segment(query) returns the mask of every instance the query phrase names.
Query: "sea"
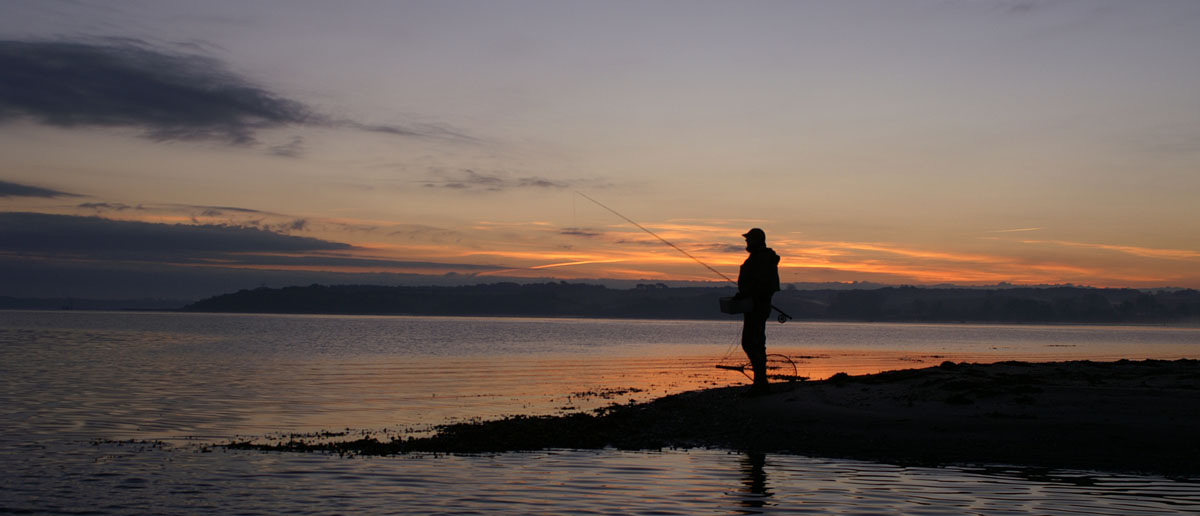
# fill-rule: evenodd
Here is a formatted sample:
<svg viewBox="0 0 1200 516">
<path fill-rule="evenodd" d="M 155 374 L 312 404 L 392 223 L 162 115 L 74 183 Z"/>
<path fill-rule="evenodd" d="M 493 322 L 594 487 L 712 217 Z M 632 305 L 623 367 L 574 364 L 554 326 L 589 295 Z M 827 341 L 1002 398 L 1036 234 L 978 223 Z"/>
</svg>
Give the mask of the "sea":
<svg viewBox="0 0 1200 516">
<path fill-rule="evenodd" d="M 962 515 L 967 514 L 1200 514 L 1200 479 L 1026 468 L 1002 464 L 970 464 L 932 468 L 830 458 L 711 449 L 625 451 L 560 449 L 475 455 L 421 453 L 379 457 L 231 450 L 217 445 L 237 440 L 271 442 L 296 436 L 355 439 L 427 435 L 442 424 L 519 415 L 562 414 L 642 401 L 689 390 L 747 384 L 745 375 L 725 367 L 745 362 L 739 347 L 740 321 L 674 321 L 508 318 L 210 314 L 161 312 L 0 311 L 0 514 L 766 514 Z M 1148 326 L 913 324 L 793 322 L 768 326 L 768 351 L 783 356 L 796 375 L 812 379 L 961 362 L 1200 358 L 1200 328 Z"/>
</svg>

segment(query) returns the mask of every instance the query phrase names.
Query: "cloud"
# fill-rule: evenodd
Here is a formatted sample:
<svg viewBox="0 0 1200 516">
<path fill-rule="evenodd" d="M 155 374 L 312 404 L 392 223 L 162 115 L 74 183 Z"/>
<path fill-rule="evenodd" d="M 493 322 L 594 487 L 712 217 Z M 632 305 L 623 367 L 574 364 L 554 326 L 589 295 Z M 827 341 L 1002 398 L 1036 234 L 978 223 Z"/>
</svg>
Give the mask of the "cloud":
<svg viewBox="0 0 1200 516">
<path fill-rule="evenodd" d="M 279 225 L 274 226 L 283 231 L 301 231 L 305 229 L 308 225 L 307 219 L 295 219 L 293 220 Z"/>
<path fill-rule="evenodd" d="M 309 227 L 309 220 L 261 210 L 229 206 L 181 204 L 146 205 L 140 204 L 136 206 L 113 202 L 86 202 L 75 207 L 90 210 L 97 215 L 107 212 L 123 212 L 129 210 L 134 210 L 148 213 L 165 214 L 170 217 L 178 217 L 180 213 L 190 218 L 192 225 L 187 227 L 209 226 L 214 227 L 255 228 L 274 233 L 288 233 L 302 231 Z"/>
<path fill-rule="evenodd" d="M 185 204 L 170 204 L 169 207 L 189 209 L 199 209 L 203 215 L 213 215 L 211 216 L 221 215 L 225 212 L 234 212 L 244 214 L 272 214 L 261 210 L 246 208 L 227 206 L 201 205 Z"/>
<path fill-rule="evenodd" d="M 449 230 L 425 226 L 405 225 L 383 225 L 331 219 L 313 219 L 282 213 L 236 206 L 174 203 L 132 205 L 116 202 L 88 202 L 75 205 L 79 210 L 74 214 L 93 215 L 108 218 L 112 220 L 155 221 L 189 221 L 185 227 L 251 228 L 284 235 L 308 232 L 380 232 L 393 236 L 422 237 L 426 240 L 436 240 L 432 237 L 453 234 Z M 128 215 L 136 211 L 138 215 Z"/>
<path fill-rule="evenodd" d="M 993 233 L 1003 233 L 1026 232 L 1039 231 L 1043 229 L 1042 227 L 1027 227 L 1025 228 L 1004 229 L 991 231 Z"/>
<path fill-rule="evenodd" d="M 176 225 L 114 220 L 102 218 L 34 213 L 10 212 L 0 214 L 0 240 L 5 242 L 4 250 L 9 253 L 80 256 L 97 259 L 108 258 L 170 259 L 182 261 L 216 257 L 229 253 L 247 253 L 292 252 L 351 249 L 349 244 L 280 234 L 256 228 L 209 225 Z"/>
<path fill-rule="evenodd" d="M 258 228 L 211 225 L 176 225 L 50 214 L 9 212 L 0 215 L 0 295 L 31 296 L 84 296 L 114 298 L 147 296 L 196 298 L 255 287 L 266 281 L 278 286 L 318 283 L 418 284 L 441 281 L 457 285 L 478 274 L 503 268 L 489 265 L 396 260 L 385 257 L 363 255 L 364 250 L 344 243 L 281 234 Z M 305 224 L 301 218 L 293 224 Z"/>
<path fill-rule="evenodd" d="M 447 228 L 418 224 L 395 224 L 383 225 L 353 224 L 339 223 L 340 226 L 349 230 L 370 232 L 377 231 L 384 231 L 388 236 L 397 237 L 434 243 L 461 242 L 464 237 L 460 232 Z"/>
<path fill-rule="evenodd" d="M 0 67 L 5 77 L 0 83 L 0 121 L 26 119 L 57 127 L 129 127 L 142 129 L 144 136 L 155 141 L 206 140 L 236 145 L 255 145 L 260 130 L 290 126 L 348 127 L 353 129 L 409 137 L 430 137 L 476 141 L 468 136 L 440 126 L 369 125 L 321 114 L 300 102 L 268 90 L 228 70 L 223 63 L 209 56 L 163 52 L 139 41 L 125 39 L 94 43 L 58 41 L 0 41 Z M 269 148 L 274 155 L 297 156 L 302 152 L 303 140 L 296 137 L 289 142 Z"/>
<path fill-rule="evenodd" d="M 535 176 L 511 177 L 502 173 L 482 173 L 468 169 L 464 169 L 452 172 L 434 171 L 431 178 L 422 181 L 423 187 L 467 191 L 481 191 L 496 192 L 514 189 L 538 188 L 545 189 L 561 189 L 571 187 L 570 182 L 556 181 Z"/>
<path fill-rule="evenodd" d="M 434 124 L 414 124 L 407 127 L 394 125 L 376 124 L 366 124 L 350 120 L 341 120 L 339 124 L 365 131 L 402 136 L 433 137 L 479 144 L 482 140 L 445 126 Z"/>
<path fill-rule="evenodd" d="M 133 42 L 106 44 L 4 41 L 0 45 L 0 68 L 5 71 L 6 79 L 0 89 L 0 118 L 28 117 L 44 124 L 63 127 L 86 126 L 126 126 L 143 128 L 149 138 L 160 141 L 210 139 L 236 144 L 255 143 L 254 133 L 260 129 L 291 124 L 312 124 L 322 119 L 301 103 L 273 94 L 227 71 L 219 61 L 203 56 L 162 53 Z"/>
<path fill-rule="evenodd" d="M 260 267 L 244 268 L 179 266 L 151 263 L 48 261 L 14 259 L 0 254 L 0 295 L 24 297 L 71 297 L 101 299 L 164 298 L 194 300 L 263 285 L 275 287 L 314 284 L 424 285 L 428 284 L 459 285 L 476 283 L 475 274 L 458 274 L 428 267 L 424 273 L 368 272 L 329 272 L 301 266 L 282 270 Z"/>
<path fill-rule="evenodd" d="M 271 146 L 269 150 L 271 154 L 283 157 L 298 157 L 302 154 L 304 146 L 303 145 L 304 140 L 300 137 L 295 137 L 288 143 L 279 145 Z"/>
<path fill-rule="evenodd" d="M 604 233 L 595 230 L 584 228 L 567 227 L 562 229 L 559 234 L 567 236 L 590 238 L 595 238 L 603 236 Z"/>
<path fill-rule="evenodd" d="M 7 197 L 37 197 L 44 198 L 67 197 L 78 197 L 80 195 L 43 188 L 25 185 L 4 181 L 0 181 L 0 198 Z"/>
<path fill-rule="evenodd" d="M 1049 244 L 1076 248 L 1095 249 L 1120 253 L 1146 258 L 1194 261 L 1200 260 L 1200 251 L 1181 249 L 1173 249 L 1153 248 L 1125 245 L 1102 244 L 1055 240 L 1023 240 L 1022 243 L 1029 244 Z"/>
<path fill-rule="evenodd" d="M 497 266 L 470 264 L 455 264 L 435 262 L 408 261 L 363 257 L 316 255 L 283 256 L 273 255 L 250 255 L 238 256 L 236 262 L 230 265 L 245 266 L 262 266 L 267 268 L 288 269 L 345 269 L 362 271 L 367 270 L 385 270 L 398 269 L 410 271 L 423 271 L 441 273 L 450 270 L 469 272 L 479 272 L 500 270 Z"/>
<path fill-rule="evenodd" d="M 693 249 L 698 252 L 731 253 L 735 253 L 744 254 L 746 251 L 746 245 L 739 245 L 723 243 L 710 243 L 710 244 L 698 246 Z"/>
<path fill-rule="evenodd" d="M 345 243 L 284 234 L 280 232 L 302 230 L 309 223 L 303 218 L 272 226 L 254 227 L 240 226 L 169 224 L 116 220 L 103 218 L 18 212 L 0 213 L 0 241 L 5 242 L 0 257 L 102 263 L 113 261 L 162 265 L 200 265 L 239 268 L 373 271 L 386 270 L 412 270 L 472 272 L 496 270 L 496 266 L 454 263 L 404 261 L 353 254 L 362 250 Z"/>
<path fill-rule="evenodd" d="M 106 211 L 123 211 L 131 209 L 139 210 L 144 209 L 140 206 L 133 206 L 122 203 L 98 202 L 89 202 L 77 205 L 76 207 L 94 210 L 97 212 Z"/>
</svg>

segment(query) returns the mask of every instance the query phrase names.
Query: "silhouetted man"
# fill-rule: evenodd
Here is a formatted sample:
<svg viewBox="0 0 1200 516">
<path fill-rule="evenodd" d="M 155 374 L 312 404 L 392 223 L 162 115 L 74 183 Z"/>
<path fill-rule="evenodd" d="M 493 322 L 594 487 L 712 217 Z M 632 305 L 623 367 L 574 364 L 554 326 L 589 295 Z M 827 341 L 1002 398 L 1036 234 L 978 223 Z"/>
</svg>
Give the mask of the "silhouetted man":
<svg viewBox="0 0 1200 516">
<path fill-rule="evenodd" d="M 780 258 L 774 251 L 766 246 L 766 239 L 764 231 L 758 228 L 753 228 L 743 235 L 746 241 L 746 249 L 750 254 L 741 266 L 738 278 L 738 291 L 737 298 L 749 298 L 753 300 L 753 309 L 744 313 L 744 325 L 742 335 L 742 347 L 751 363 L 754 377 L 750 393 L 759 395 L 768 391 L 768 383 L 766 372 L 765 327 L 772 309 L 772 298 L 774 293 L 780 290 L 780 282 L 778 272 L 778 265 Z"/>
</svg>

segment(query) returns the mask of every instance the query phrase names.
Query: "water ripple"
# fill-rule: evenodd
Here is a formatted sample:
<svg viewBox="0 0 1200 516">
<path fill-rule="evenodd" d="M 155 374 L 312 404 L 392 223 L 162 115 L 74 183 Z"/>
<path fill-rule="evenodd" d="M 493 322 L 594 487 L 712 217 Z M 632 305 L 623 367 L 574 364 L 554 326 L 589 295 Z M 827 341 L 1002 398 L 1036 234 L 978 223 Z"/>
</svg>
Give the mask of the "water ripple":
<svg viewBox="0 0 1200 516">
<path fill-rule="evenodd" d="M 203 444 L 236 436 L 357 428 L 387 436 L 420 431 L 434 424 L 477 417 L 583 410 L 702 387 L 745 382 L 741 376 L 711 367 L 736 343 L 738 328 L 715 322 L 499 320 L 99 313 L 0 313 L 0 513 L 93 514 L 329 514 L 333 513 L 428 514 L 1175 514 L 1200 511 L 1200 484 L 1152 477 L 1008 468 L 912 468 L 843 460 L 705 451 L 645 453 L 559 450 L 466 457 L 429 455 L 347 459 L 332 455 L 212 451 Z M 955 360 L 1099 358 L 1137 353 L 1160 358 L 1196 351 L 1197 331 L 1103 328 L 853 325 L 773 325 L 772 348 L 798 356 L 800 374 L 822 377 L 842 369 L 853 374 Z"/>
</svg>

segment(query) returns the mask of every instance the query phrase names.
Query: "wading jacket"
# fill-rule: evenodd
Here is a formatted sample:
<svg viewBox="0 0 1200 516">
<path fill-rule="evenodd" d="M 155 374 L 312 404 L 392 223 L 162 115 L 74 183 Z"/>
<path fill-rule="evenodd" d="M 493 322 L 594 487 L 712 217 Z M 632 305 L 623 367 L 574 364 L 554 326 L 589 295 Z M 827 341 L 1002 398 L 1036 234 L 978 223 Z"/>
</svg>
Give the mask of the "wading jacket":
<svg viewBox="0 0 1200 516">
<path fill-rule="evenodd" d="M 780 283 L 778 271 L 778 264 L 781 258 L 770 248 L 762 246 L 750 249 L 750 254 L 741 266 L 738 278 L 738 298 L 748 297 L 754 299 L 757 305 L 760 300 L 768 302 L 774 293 L 780 290 Z"/>
</svg>

